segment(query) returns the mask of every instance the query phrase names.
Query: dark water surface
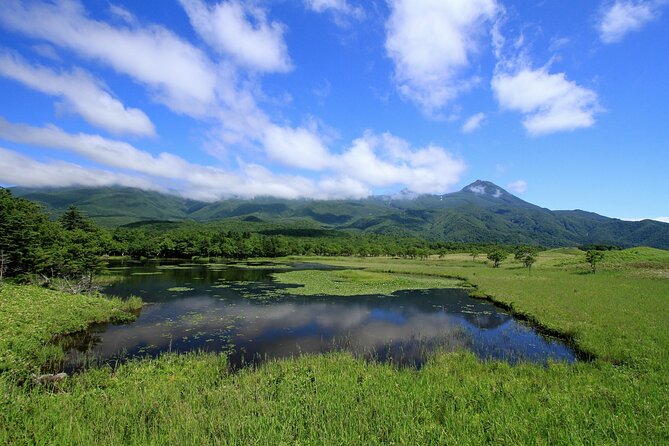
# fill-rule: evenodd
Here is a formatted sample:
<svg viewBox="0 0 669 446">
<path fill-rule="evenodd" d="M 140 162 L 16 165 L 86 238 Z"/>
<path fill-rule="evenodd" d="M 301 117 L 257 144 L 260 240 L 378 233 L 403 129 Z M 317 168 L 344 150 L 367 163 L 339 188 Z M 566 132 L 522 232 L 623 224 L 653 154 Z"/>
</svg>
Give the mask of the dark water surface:
<svg viewBox="0 0 669 446">
<path fill-rule="evenodd" d="M 420 367 L 435 350 L 469 349 L 484 359 L 543 362 L 551 359 L 571 362 L 576 359 L 575 352 L 559 340 L 544 337 L 529 326 L 488 302 L 472 298 L 462 289 L 440 289 L 400 291 L 391 296 L 298 296 L 290 294 L 290 287 L 272 282 L 271 274 L 285 270 L 286 266 L 259 263 L 202 265 L 163 261 L 143 263 L 114 263 L 110 268 L 123 278 L 103 291 L 108 294 L 124 297 L 138 295 L 146 302 L 137 321 L 121 325 L 100 325 L 66 340 L 71 347 L 64 368 L 70 371 L 90 365 L 104 363 L 113 364 L 131 357 L 155 356 L 165 351 L 226 351 L 232 368 L 269 359 L 340 350 L 345 350 L 366 358 Z M 291 264 L 291 269 L 328 269 L 323 264 Z"/>
</svg>

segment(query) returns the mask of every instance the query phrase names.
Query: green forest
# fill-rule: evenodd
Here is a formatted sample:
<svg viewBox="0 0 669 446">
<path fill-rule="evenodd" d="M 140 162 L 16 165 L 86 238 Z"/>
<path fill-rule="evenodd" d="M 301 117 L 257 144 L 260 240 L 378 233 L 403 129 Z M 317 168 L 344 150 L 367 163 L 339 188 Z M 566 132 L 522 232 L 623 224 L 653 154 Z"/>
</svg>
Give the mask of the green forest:
<svg viewBox="0 0 669 446">
<path fill-rule="evenodd" d="M 157 222 L 137 223 L 115 228 L 106 228 L 98 225 L 71 204 L 57 219 L 51 219 L 49 213 L 37 203 L 13 196 L 9 189 L 0 189 L 0 247 L 4 275 L 16 277 L 25 281 L 36 280 L 42 283 L 59 278 L 92 282 L 94 276 L 103 270 L 105 257 L 128 256 L 134 258 L 169 258 L 192 259 L 216 257 L 239 259 L 258 257 L 272 258 L 293 255 L 344 256 L 393 256 L 407 258 L 421 258 L 455 252 L 496 253 L 494 258 L 499 258 L 501 252 L 509 254 L 520 249 L 517 247 L 484 243 L 461 243 L 430 241 L 415 237 L 395 237 L 378 234 L 316 228 L 282 223 L 253 225 L 253 232 L 248 230 L 249 225 L 237 220 L 202 223 L 196 222 Z M 521 252 L 534 252 L 543 248 L 534 246 L 520 248 Z"/>
</svg>

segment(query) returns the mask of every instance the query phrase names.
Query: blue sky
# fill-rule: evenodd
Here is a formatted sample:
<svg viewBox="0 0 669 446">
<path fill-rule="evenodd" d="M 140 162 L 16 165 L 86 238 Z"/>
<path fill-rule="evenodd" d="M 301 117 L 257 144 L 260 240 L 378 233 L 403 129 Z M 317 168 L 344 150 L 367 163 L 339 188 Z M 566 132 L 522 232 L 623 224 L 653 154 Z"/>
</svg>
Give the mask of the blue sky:
<svg viewBox="0 0 669 446">
<path fill-rule="evenodd" d="M 448 193 L 478 179 L 488 179 L 530 202 L 553 209 L 584 209 L 615 217 L 669 219 L 669 201 L 666 197 L 669 160 L 669 4 L 666 0 L 537 1 L 463 0 L 291 0 L 225 1 L 183 0 L 148 2 L 97 0 L 26 1 L 3 0 L 0 22 L 0 184 L 28 186 L 124 185 L 173 192 L 201 200 L 268 195 L 291 198 L 353 198 L 408 189 L 420 193 Z"/>
</svg>

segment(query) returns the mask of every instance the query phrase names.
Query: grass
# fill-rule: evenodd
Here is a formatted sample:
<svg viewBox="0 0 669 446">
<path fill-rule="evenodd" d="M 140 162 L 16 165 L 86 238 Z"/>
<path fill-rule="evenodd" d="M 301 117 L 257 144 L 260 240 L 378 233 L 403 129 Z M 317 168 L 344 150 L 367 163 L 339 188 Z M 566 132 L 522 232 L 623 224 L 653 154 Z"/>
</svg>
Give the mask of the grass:
<svg viewBox="0 0 669 446">
<path fill-rule="evenodd" d="M 552 251 L 541 254 L 531 273 L 509 259 L 498 270 L 462 254 L 420 261 L 394 259 L 318 258 L 306 259 L 364 270 L 334 271 L 329 279 L 319 278 L 320 283 L 344 279 L 360 289 L 382 277 L 418 276 L 428 281 L 459 277 L 477 286 L 476 291 L 568 337 L 597 359 L 572 365 L 554 363 L 544 366 L 479 360 L 472 354 L 464 352 L 438 354 L 419 371 L 357 360 L 345 353 L 272 361 L 259 368 L 229 373 L 225 356 L 204 354 L 165 355 L 155 360 L 132 361 L 115 369 L 92 369 L 48 388 L 29 388 L 0 377 L 0 444 L 90 444 L 104 438 L 105 444 L 565 444 L 668 444 L 669 436 L 669 280 L 638 274 L 645 266 L 644 258 L 604 263 L 596 274 L 588 274 L 580 252 Z M 30 316 L 31 328 L 43 330 L 54 309 L 43 318 Z M 35 301 L 43 297 L 36 288 L 25 290 Z M 654 259 L 652 270 L 665 271 Z M 8 312 L 3 296 L 2 318 Z M 23 307 L 11 307 L 12 314 Z"/>
<path fill-rule="evenodd" d="M 419 372 L 378 364 L 366 364 L 343 354 L 271 362 L 256 371 L 246 369 L 235 375 L 228 373 L 224 357 L 209 355 L 167 355 L 155 361 L 132 362 L 113 372 L 109 368 L 94 370 L 63 383 L 53 391 L 10 389 L 5 403 L 3 425 L 7 441 L 18 443 L 93 444 L 103 437 L 105 444 L 476 444 L 522 444 L 526 443 L 575 444 L 592 443 L 661 444 L 663 437 L 660 430 L 663 414 L 656 412 L 661 388 L 644 389 L 642 401 L 633 377 L 610 366 L 553 364 L 548 369 L 524 364 L 517 366 L 494 362 L 481 362 L 469 354 L 459 353 L 439 356 Z"/>
<path fill-rule="evenodd" d="M 57 335 L 72 333 L 83 330 L 92 323 L 101 322 L 123 322 L 134 318 L 133 312 L 141 307 L 141 300 L 134 298 L 126 301 L 85 295 L 74 295 L 34 286 L 21 286 L 4 283 L 0 289 L 0 374 L 19 376 L 35 371 L 39 371 L 39 366 L 47 360 L 63 351 L 47 344 Z"/>
<path fill-rule="evenodd" d="M 476 286 L 476 293 L 512 309 L 515 313 L 533 321 L 550 331 L 560 333 L 574 341 L 581 349 L 609 362 L 618 363 L 662 366 L 669 362 L 669 281 L 651 277 L 640 277 L 635 273 L 639 270 L 627 264 L 599 269 L 596 274 L 589 274 L 589 265 L 576 262 L 570 267 L 552 267 L 576 256 L 550 252 L 540 256 L 536 266 L 531 272 L 517 263 L 506 261 L 501 268 L 496 269 L 457 255 L 423 261 L 411 261 L 396 259 L 361 259 L 357 258 L 323 259 L 322 261 L 336 265 L 363 268 L 367 271 L 391 271 L 397 274 L 410 274 L 461 278 Z"/>
<path fill-rule="evenodd" d="M 290 294 L 307 295 L 317 295 L 321 294 L 328 295 L 347 296 L 373 294 L 389 295 L 396 291 L 413 289 L 450 288 L 462 286 L 462 281 L 440 277 L 428 277 L 412 275 L 405 275 L 359 270 L 337 270 L 333 271 L 311 270 L 300 270 L 273 274 L 274 279 L 279 283 L 300 285 L 299 287 L 290 289 Z"/>
</svg>

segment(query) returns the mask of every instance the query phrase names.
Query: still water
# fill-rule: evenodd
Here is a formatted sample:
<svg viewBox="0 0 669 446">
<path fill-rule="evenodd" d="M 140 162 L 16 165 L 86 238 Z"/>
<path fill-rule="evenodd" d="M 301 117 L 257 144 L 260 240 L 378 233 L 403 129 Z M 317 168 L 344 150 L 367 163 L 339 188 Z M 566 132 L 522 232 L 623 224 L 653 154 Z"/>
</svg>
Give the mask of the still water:
<svg viewBox="0 0 669 446">
<path fill-rule="evenodd" d="M 163 352 L 212 351 L 228 353 L 231 368 L 260 363 L 266 359 L 343 350 L 364 358 L 420 367 L 436 350 L 468 349 L 483 359 L 544 362 L 550 359 L 572 362 L 577 358 L 574 351 L 560 341 L 542 336 L 536 330 L 486 301 L 470 298 L 464 289 L 441 289 L 401 291 L 389 296 L 299 296 L 290 294 L 290 286 L 274 283 L 272 274 L 298 269 L 328 269 L 324 265 L 300 263 L 285 265 L 266 263 L 212 264 L 208 265 L 162 261 L 139 263 L 117 263 L 109 266 L 121 278 L 103 292 L 123 297 L 139 295 L 146 304 L 135 322 L 119 325 L 100 325 L 67 340 L 71 347 L 64 368 L 71 371 L 93 364 L 112 364 L 134 357 L 156 356 Z"/>
</svg>

